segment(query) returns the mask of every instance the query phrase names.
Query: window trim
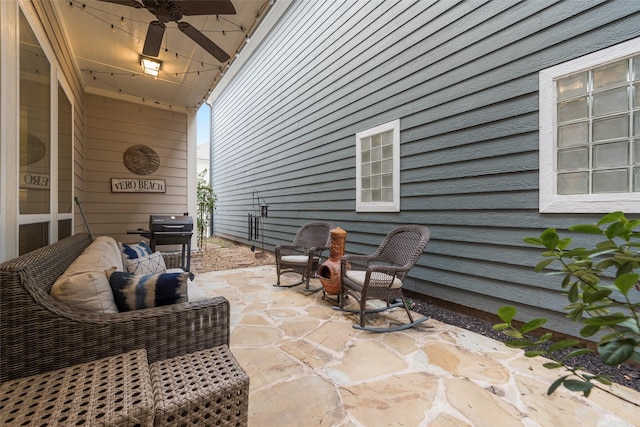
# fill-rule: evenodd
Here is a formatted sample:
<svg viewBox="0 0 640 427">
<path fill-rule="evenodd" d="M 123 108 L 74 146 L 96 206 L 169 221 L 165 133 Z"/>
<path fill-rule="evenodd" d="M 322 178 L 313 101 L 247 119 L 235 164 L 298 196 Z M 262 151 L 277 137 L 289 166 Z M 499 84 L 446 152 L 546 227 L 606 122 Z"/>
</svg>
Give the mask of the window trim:
<svg viewBox="0 0 640 427">
<path fill-rule="evenodd" d="M 539 74 L 539 212 L 544 213 L 606 213 L 616 211 L 623 211 L 629 213 L 640 213 L 640 193 L 624 193 L 573 195 L 557 195 L 556 133 L 557 124 L 556 115 L 557 96 L 555 86 L 556 80 L 567 75 L 587 70 L 636 55 L 640 52 L 640 37 L 628 41 L 543 70 Z"/>
<path fill-rule="evenodd" d="M 396 120 L 356 133 L 356 212 L 400 212 L 400 119 Z M 393 158 L 392 162 L 393 172 L 393 202 L 363 202 L 361 195 L 362 186 L 361 182 L 362 176 L 361 140 L 369 136 L 385 132 L 392 131 L 393 141 Z"/>
</svg>

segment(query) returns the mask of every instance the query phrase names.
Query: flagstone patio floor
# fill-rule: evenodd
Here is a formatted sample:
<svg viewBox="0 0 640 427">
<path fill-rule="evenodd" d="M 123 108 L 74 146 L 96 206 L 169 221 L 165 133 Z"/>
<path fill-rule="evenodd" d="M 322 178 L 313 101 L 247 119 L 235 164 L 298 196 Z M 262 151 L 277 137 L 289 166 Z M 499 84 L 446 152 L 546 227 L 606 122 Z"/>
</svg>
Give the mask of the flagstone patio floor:
<svg viewBox="0 0 640 427">
<path fill-rule="evenodd" d="M 562 372 L 543 368 L 541 358 L 527 359 L 520 350 L 511 349 L 490 338 L 430 319 L 412 329 L 382 334 L 356 330 L 351 327 L 358 315 L 332 309 L 333 301 L 322 299 L 322 292 L 307 293 L 302 285 L 291 288 L 274 287 L 276 276 L 275 265 L 199 273 L 189 291 L 191 299 L 222 295 L 231 302 L 231 350 L 250 378 L 249 423 L 250 427 L 327 426 L 504 426 L 603 427 L 640 425 L 640 408 L 601 391 L 594 391 L 588 399 L 560 388 L 550 396 L 545 395 L 548 387 Z M 368 316 L 367 323 L 379 326 L 406 322 L 404 309 L 396 309 Z M 614 384 L 611 390 L 633 402 L 640 402 L 640 392 Z M 285 275 L 284 283 L 294 283 L 300 277 L 293 273 Z M 322 287 L 317 279 L 312 279 L 311 287 Z"/>
</svg>

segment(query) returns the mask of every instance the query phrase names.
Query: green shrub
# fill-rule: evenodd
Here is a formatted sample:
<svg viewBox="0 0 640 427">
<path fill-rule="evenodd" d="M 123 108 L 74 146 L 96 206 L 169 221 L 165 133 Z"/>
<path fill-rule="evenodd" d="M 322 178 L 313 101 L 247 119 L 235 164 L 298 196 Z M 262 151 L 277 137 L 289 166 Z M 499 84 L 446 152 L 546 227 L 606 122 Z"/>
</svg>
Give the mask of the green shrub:
<svg viewBox="0 0 640 427">
<path fill-rule="evenodd" d="M 198 174 L 197 185 L 197 237 L 198 245 L 201 249 L 203 244 L 205 231 L 210 223 L 210 217 L 213 212 L 217 198 L 213 189 L 205 178 L 208 169 L 205 169 Z"/>
<path fill-rule="evenodd" d="M 583 324 L 579 334 L 586 338 L 598 335 L 597 352 L 604 365 L 617 365 L 631 360 L 640 361 L 640 230 L 640 219 L 628 220 L 622 212 L 615 212 L 604 216 L 597 224 L 583 224 L 570 227 L 570 231 L 601 236 L 593 248 L 570 248 L 571 238 L 561 238 L 554 229 L 547 229 L 538 237 L 524 238 L 525 243 L 544 248 L 542 255 L 544 259 L 536 265 L 535 271 L 562 276 L 561 287 L 565 290 L 569 303 L 565 308 L 568 317 Z M 512 323 L 517 310 L 509 305 L 498 309 L 498 314 L 504 323 L 495 324 L 494 329 L 504 331 L 511 339 L 505 343 L 511 347 L 525 349 L 525 355 L 529 357 L 545 356 L 551 360 L 543 365 L 550 369 L 564 368 L 567 373 L 556 380 L 549 388 L 547 394 L 553 393 L 560 385 L 588 396 L 597 383 L 611 384 L 604 375 L 594 375 L 584 371 L 582 367 L 572 366 L 571 359 L 592 351 L 584 348 L 566 351 L 580 343 L 576 338 L 552 342 L 552 333 L 547 333 L 535 339 L 529 335 L 544 325 L 548 319 L 538 318 L 527 322 L 518 329 Z"/>
</svg>

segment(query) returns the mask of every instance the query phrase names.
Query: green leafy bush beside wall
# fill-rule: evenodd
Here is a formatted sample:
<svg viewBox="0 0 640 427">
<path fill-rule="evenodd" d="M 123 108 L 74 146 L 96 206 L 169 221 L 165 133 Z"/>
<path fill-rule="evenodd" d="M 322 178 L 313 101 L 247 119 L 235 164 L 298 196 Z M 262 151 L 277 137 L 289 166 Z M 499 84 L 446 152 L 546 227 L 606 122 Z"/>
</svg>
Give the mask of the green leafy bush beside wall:
<svg viewBox="0 0 640 427">
<path fill-rule="evenodd" d="M 197 236 L 198 246 L 202 248 L 205 232 L 210 223 L 210 219 L 214 209 L 217 198 L 212 187 L 206 179 L 207 169 L 205 169 L 198 174 L 197 185 Z"/>
<path fill-rule="evenodd" d="M 616 365 L 632 360 L 640 362 L 640 246 L 640 219 L 627 219 L 621 211 L 605 215 L 597 224 L 582 224 L 569 227 L 569 231 L 601 236 L 592 248 L 570 247 L 573 239 L 560 237 L 554 228 L 547 229 L 538 237 L 530 237 L 523 239 L 526 243 L 543 248 L 543 260 L 536 265 L 535 271 L 562 276 L 561 287 L 566 293 L 569 303 L 565 308 L 568 317 L 583 324 L 579 334 L 586 338 L 598 335 L 597 352 L 601 360 L 608 365 Z M 549 388 L 548 394 L 553 393 L 560 385 L 588 396 L 597 383 L 611 384 L 606 377 L 585 372 L 581 367 L 572 365 L 572 359 L 590 352 L 590 349 L 582 348 L 567 351 L 580 343 L 578 339 L 570 339 L 552 342 L 552 333 L 547 333 L 537 338 L 531 337 L 531 333 L 543 327 L 548 319 L 538 318 L 527 322 L 517 329 L 512 322 L 517 313 L 515 307 L 505 306 L 497 311 L 503 323 L 494 325 L 494 329 L 501 330 L 511 338 L 506 344 L 511 347 L 525 349 L 525 355 L 529 357 L 544 356 L 551 360 L 543 365 L 550 369 L 564 368 L 566 374 L 557 379 Z"/>
</svg>

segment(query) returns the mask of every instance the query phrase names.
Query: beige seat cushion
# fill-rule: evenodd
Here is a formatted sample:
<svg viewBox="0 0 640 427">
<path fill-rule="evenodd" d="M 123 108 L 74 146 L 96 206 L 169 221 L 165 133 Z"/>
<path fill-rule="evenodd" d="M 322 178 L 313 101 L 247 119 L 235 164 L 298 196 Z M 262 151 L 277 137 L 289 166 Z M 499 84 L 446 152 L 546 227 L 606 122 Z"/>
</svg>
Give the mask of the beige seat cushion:
<svg viewBox="0 0 640 427">
<path fill-rule="evenodd" d="M 98 242 L 103 241 L 107 243 L 109 248 L 109 252 L 108 257 L 111 263 L 115 263 L 116 268 L 118 271 L 122 271 L 124 267 L 122 263 L 122 258 L 120 249 L 118 244 L 114 238 L 107 236 L 99 236 L 94 240 Z"/>
<path fill-rule="evenodd" d="M 281 261 L 286 263 L 293 264 L 307 264 L 308 262 L 309 257 L 305 255 L 286 255 L 281 257 Z M 314 259 L 317 261 L 317 258 Z"/>
<path fill-rule="evenodd" d="M 118 246 L 113 238 L 106 236 L 100 236 L 95 239 L 78 257 L 56 281 L 51 290 L 51 296 L 62 303 L 74 309 L 94 311 L 104 313 L 114 313 L 118 312 L 108 278 L 105 271 L 113 268 L 122 271 L 122 260 Z"/>
<path fill-rule="evenodd" d="M 123 271 L 123 266 L 121 256 L 116 242 L 111 237 L 105 236 L 100 236 L 95 239 L 73 262 L 58 279 L 59 280 L 69 277 L 76 274 L 96 271 L 103 272 L 113 267 L 118 271 Z"/>
<path fill-rule="evenodd" d="M 362 270 L 350 270 L 344 275 L 348 278 L 363 287 L 365 281 L 366 271 Z M 382 273 L 372 273 L 371 280 L 372 281 L 378 282 L 378 284 L 383 286 L 388 285 L 392 278 L 392 276 Z M 396 289 L 402 287 L 402 281 L 396 277 L 395 277 L 391 286 L 392 289 Z M 371 285 L 375 286 L 375 283 L 371 283 Z"/>
<path fill-rule="evenodd" d="M 51 296 L 60 302 L 74 309 L 109 314 L 118 313 L 112 290 L 105 272 L 86 272 L 73 275 L 57 281 L 53 286 L 51 292 Z"/>
</svg>

